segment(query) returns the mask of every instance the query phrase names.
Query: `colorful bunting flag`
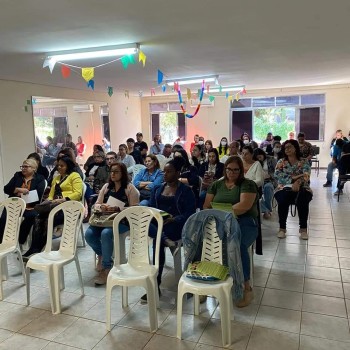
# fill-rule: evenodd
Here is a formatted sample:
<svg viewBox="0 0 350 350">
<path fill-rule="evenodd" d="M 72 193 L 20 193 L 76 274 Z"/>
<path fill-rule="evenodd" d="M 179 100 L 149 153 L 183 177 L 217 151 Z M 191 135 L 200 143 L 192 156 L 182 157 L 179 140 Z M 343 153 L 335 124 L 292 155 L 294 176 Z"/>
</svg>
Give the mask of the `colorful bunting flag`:
<svg viewBox="0 0 350 350">
<path fill-rule="evenodd" d="M 48 58 L 47 60 L 46 58 L 43 64 L 43 68 L 48 67 L 49 67 L 51 75 L 54 68 L 56 61 L 51 59 L 52 58 Z"/>
<path fill-rule="evenodd" d="M 82 68 L 82 76 L 85 81 L 88 82 L 94 78 L 94 67 L 84 67 L 86 68 Z"/>
<path fill-rule="evenodd" d="M 240 95 L 241 94 L 237 93 L 235 99 L 237 101 L 239 101 L 240 97 Z"/>
<path fill-rule="evenodd" d="M 157 79 L 158 83 L 159 86 L 163 81 L 163 78 L 164 74 L 158 69 Z"/>
<path fill-rule="evenodd" d="M 220 94 L 222 91 L 222 86 L 220 84 L 219 89 Z"/>
<path fill-rule="evenodd" d="M 124 92 L 124 96 L 128 98 L 129 98 L 129 90 L 125 90 Z"/>
<path fill-rule="evenodd" d="M 90 80 L 87 82 L 87 86 L 91 88 L 93 91 L 94 89 L 94 80 L 90 79 L 92 80 Z"/>
<path fill-rule="evenodd" d="M 145 54 L 140 50 L 139 53 L 139 62 L 142 61 L 143 67 L 145 67 L 146 59 L 147 58 Z"/>
<path fill-rule="evenodd" d="M 229 102 L 231 102 L 233 98 L 233 96 L 229 96 L 228 99 Z"/>
<path fill-rule="evenodd" d="M 163 84 L 162 87 L 162 92 L 165 92 L 166 90 L 166 84 Z"/>
<path fill-rule="evenodd" d="M 225 98 L 227 99 L 229 95 L 228 91 L 227 93 L 226 91 Z"/>
<path fill-rule="evenodd" d="M 153 88 L 151 88 L 151 96 L 155 96 L 155 89 Z"/>
<path fill-rule="evenodd" d="M 209 94 L 210 90 L 210 85 L 207 85 L 206 90 L 207 90 L 207 94 Z"/>
<path fill-rule="evenodd" d="M 187 89 L 187 99 L 190 100 L 191 98 L 191 91 L 188 87 Z"/>
<path fill-rule="evenodd" d="M 201 95 L 201 91 L 203 90 L 199 89 L 198 89 L 197 93 L 198 95 L 199 98 Z"/>
<path fill-rule="evenodd" d="M 210 95 L 209 97 L 209 101 L 212 102 L 215 100 L 215 96 Z"/>
<path fill-rule="evenodd" d="M 178 82 L 174 82 L 174 91 L 178 92 L 179 88 L 179 86 Z"/>
<path fill-rule="evenodd" d="M 63 77 L 64 78 L 68 78 L 70 76 L 71 72 L 70 68 L 68 66 L 62 65 L 61 68 L 61 73 Z"/>
<path fill-rule="evenodd" d="M 127 69 L 129 64 L 135 64 L 134 57 L 133 55 L 126 55 L 121 58 L 121 62 L 123 66 L 124 69 Z"/>
<path fill-rule="evenodd" d="M 139 97 L 143 97 L 143 91 L 139 91 L 138 93 Z"/>
<path fill-rule="evenodd" d="M 242 94 L 246 94 L 247 93 L 245 88 L 243 88 L 242 93 Z"/>
<path fill-rule="evenodd" d="M 114 91 L 113 92 L 113 87 L 109 86 L 108 85 L 107 92 L 110 97 L 112 96 Z"/>
</svg>

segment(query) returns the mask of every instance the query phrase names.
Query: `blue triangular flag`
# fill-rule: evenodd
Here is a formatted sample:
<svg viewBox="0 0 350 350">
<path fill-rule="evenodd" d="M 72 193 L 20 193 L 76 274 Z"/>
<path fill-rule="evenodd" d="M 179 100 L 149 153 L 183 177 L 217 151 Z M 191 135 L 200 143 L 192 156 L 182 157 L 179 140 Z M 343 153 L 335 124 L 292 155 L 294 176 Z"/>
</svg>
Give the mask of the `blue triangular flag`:
<svg viewBox="0 0 350 350">
<path fill-rule="evenodd" d="M 158 69 L 158 85 L 162 83 L 163 79 L 163 75 L 164 76 L 162 72 Z"/>
<path fill-rule="evenodd" d="M 163 84 L 162 87 L 162 92 L 165 92 L 166 90 L 166 84 Z"/>
<path fill-rule="evenodd" d="M 93 81 L 92 79 L 88 81 L 87 86 L 91 88 L 93 91 L 94 89 L 94 79 Z"/>
</svg>

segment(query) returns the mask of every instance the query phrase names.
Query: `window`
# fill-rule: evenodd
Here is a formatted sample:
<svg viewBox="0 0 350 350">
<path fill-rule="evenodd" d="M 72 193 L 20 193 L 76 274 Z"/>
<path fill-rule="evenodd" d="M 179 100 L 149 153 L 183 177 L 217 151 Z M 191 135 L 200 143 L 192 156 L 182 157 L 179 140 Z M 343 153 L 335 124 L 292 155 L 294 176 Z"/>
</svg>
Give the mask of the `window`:
<svg viewBox="0 0 350 350">
<path fill-rule="evenodd" d="M 325 112 L 325 94 L 312 94 L 308 95 L 284 96 L 242 99 L 238 101 L 232 101 L 231 106 L 231 114 L 232 118 L 231 123 L 231 135 L 232 139 L 238 139 L 243 132 L 247 132 L 258 143 L 264 140 L 268 132 L 272 132 L 275 135 L 280 135 L 283 140 L 287 139 L 289 131 L 304 132 L 307 140 L 314 141 L 323 140 L 324 136 Z"/>
<path fill-rule="evenodd" d="M 173 144 L 178 137 L 180 137 L 182 141 L 186 139 L 186 121 L 185 115 L 181 112 L 181 108 L 179 102 L 169 102 L 167 103 L 156 103 L 150 104 L 151 120 L 151 133 L 152 139 L 157 134 L 161 135 L 163 144 L 168 143 Z"/>
</svg>

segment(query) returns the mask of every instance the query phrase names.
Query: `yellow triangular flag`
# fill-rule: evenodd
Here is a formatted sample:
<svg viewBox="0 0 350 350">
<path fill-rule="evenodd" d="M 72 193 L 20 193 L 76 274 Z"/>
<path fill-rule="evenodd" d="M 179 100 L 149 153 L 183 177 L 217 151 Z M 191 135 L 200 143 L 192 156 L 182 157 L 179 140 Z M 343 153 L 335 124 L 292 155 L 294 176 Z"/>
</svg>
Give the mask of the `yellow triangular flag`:
<svg viewBox="0 0 350 350">
<path fill-rule="evenodd" d="M 187 97 L 189 101 L 191 98 L 191 91 L 188 87 L 187 90 Z"/>
<path fill-rule="evenodd" d="M 229 96 L 228 98 L 228 102 L 229 100 L 231 102 L 233 98 L 233 96 Z"/>
<path fill-rule="evenodd" d="M 82 76 L 85 81 L 88 82 L 94 78 L 94 67 L 85 67 L 87 68 L 82 68 Z"/>
<path fill-rule="evenodd" d="M 236 99 L 235 97 L 236 101 L 239 101 L 240 97 L 240 95 L 238 92 L 236 95 Z"/>
<path fill-rule="evenodd" d="M 145 54 L 140 50 L 139 53 L 139 62 L 142 61 L 143 65 L 143 67 L 145 67 L 146 59 L 147 58 Z"/>
</svg>

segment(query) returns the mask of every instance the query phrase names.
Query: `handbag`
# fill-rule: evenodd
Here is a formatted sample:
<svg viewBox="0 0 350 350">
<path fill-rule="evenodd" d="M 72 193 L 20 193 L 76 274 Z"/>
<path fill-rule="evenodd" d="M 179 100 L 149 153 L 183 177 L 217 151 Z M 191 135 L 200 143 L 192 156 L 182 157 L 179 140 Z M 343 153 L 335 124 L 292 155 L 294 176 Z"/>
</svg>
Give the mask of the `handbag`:
<svg viewBox="0 0 350 350">
<path fill-rule="evenodd" d="M 61 203 L 56 203 L 49 200 L 47 200 L 43 202 L 35 205 L 34 210 L 40 215 L 46 215 L 48 216 L 51 210 L 55 207 Z"/>
<path fill-rule="evenodd" d="M 119 212 L 111 213 L 113 214 L 100 211 L 94 211 L 91 216 L 89 220 L 89 225 L 99 227 L 113 227 L 113 221 L 115 217 L 119 214 Z"/>
</svg>

